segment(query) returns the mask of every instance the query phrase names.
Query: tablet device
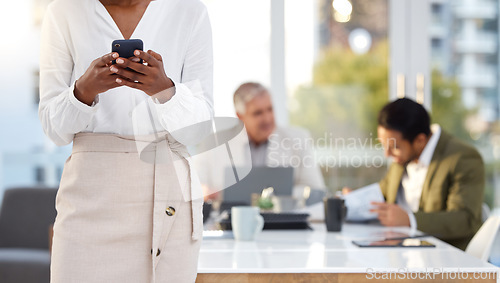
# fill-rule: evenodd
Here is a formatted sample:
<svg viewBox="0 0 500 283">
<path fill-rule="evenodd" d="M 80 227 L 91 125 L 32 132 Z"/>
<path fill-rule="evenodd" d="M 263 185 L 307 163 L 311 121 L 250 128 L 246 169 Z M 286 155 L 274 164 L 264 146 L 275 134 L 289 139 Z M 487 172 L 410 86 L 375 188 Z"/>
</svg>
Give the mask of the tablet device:
<svg viewBox="0 0 500 283">
<path fill-rule="evenodd" d="M 395 247 L 402 248 L 400 247 L 407 248 L 405 247 L 412 248 L 426 248 L 435 247 L 435 245 L 427 241 L 413 238 L 408 238 L 406 239 L 391 239 L 371 241 L 370 240 L 362 241 L 352 241 L 352 243 L 359 247 Z"/>
</svg>

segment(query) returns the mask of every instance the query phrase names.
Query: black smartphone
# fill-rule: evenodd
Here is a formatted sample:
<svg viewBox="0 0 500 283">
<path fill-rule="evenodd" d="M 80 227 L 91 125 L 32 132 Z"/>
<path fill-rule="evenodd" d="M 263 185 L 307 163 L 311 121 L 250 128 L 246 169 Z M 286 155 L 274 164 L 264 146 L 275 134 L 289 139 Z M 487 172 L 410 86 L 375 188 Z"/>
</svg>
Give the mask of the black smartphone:
<svg viewBox="0 0 500 283">
<path fill-rule="evenodd" d="M 116 52 L 120 55 L 118 56 L 125 58 L 129 58 L 134 56 L 134 51 L 138 49 L 142 51 L 143 49 L 143 41 L 140 39 L 128 39 L 126 40 L 114 40 L 112 43 L 112 52 Z M 117 62 L 113 59 L 112 64 L 114 64 Z M 142 59 L 140 59 L 140 63 L 143 63 Z"/>
</svg>

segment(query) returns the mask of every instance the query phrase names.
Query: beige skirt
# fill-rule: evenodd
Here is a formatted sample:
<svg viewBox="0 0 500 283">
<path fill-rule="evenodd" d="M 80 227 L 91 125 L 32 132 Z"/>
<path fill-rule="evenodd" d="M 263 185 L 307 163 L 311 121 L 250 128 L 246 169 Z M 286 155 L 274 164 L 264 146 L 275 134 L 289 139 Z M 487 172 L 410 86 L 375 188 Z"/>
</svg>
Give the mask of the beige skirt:
<svg viewBox="0 0 500 283">
<path fill-rule="evenodd" d="M 192 199 L 193 182 L 187 151 L 167 133 L 138 137 L 111 134 L 79 133 L 74 137 L 72 153 L 65 164 L 59 190 L 56 197 L 57 216 L 55 220 L 51 264 L 51 283 L 129 282 L 133 283 L 166 282 L 194 282 L 196 278 L 198 255 L 201 242 L 202 226 L 202 199 Z"/>
</svg>

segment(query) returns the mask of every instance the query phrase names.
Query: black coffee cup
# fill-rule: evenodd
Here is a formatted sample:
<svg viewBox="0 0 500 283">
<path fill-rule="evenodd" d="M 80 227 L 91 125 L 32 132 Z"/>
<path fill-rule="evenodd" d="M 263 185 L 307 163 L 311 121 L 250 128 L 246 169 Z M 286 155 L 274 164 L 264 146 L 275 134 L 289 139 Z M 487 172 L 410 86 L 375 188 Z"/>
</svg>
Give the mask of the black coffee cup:
<svg viewBox="0 0 500 283">
<path fill-rule="evenodd" d="M 338 232 L 341 231 L 343 222 L 346 214 L 346 208 L 343 199 L 339 198 L 325 198 L 324 201 L 325 217 L 325 221 L 328 231 Z"/>
</svg>

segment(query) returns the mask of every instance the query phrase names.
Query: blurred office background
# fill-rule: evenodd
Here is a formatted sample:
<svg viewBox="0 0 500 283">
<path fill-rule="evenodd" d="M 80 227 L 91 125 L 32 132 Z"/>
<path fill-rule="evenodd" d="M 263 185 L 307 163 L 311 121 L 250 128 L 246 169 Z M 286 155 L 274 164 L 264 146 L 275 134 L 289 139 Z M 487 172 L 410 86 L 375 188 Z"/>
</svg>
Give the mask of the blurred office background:
<svg viewBox="0 0 500 283">
<path fill-rule="evenodd" d="M 335 191 L 345 186 L 358 187 L 378 181 L 387 168 L 382 151 L 376 145 L 376 118 L 378 110 L 389 100 L 404 95 L 421 101 L 431 113 L 433 120 L 449 132 L 474 145 L 479 149 L 487 165 L 487 184 L 485 201 L 492 209 L 500 205 L 500 147 L 499 20 L 500 8 L 497 0 L 222 0 L 202 0 L 208 7 L 212 23 L 214 46 L 214 88 L 215 112 L 217 116 L 235 116 L 232 104 L 232 93 L 244 81 L 257 81 L 271 87 L 278 124 L 300 126 L 308 129 L 316 141 L 316 156 L 330 191 Z M 0 199 L 5 188 L 37 185 L 54 187 L 58 185 L 64 163 L 71 150 L 71 146 L 57 147 L 43 134 L 38 117 L 38 68 L 40 29 L 45 9 L 50 0 L 11 1 L 0 13 L 1 51 L 0 85 L 2 101 L 0 107 Z"/>
</svg>

